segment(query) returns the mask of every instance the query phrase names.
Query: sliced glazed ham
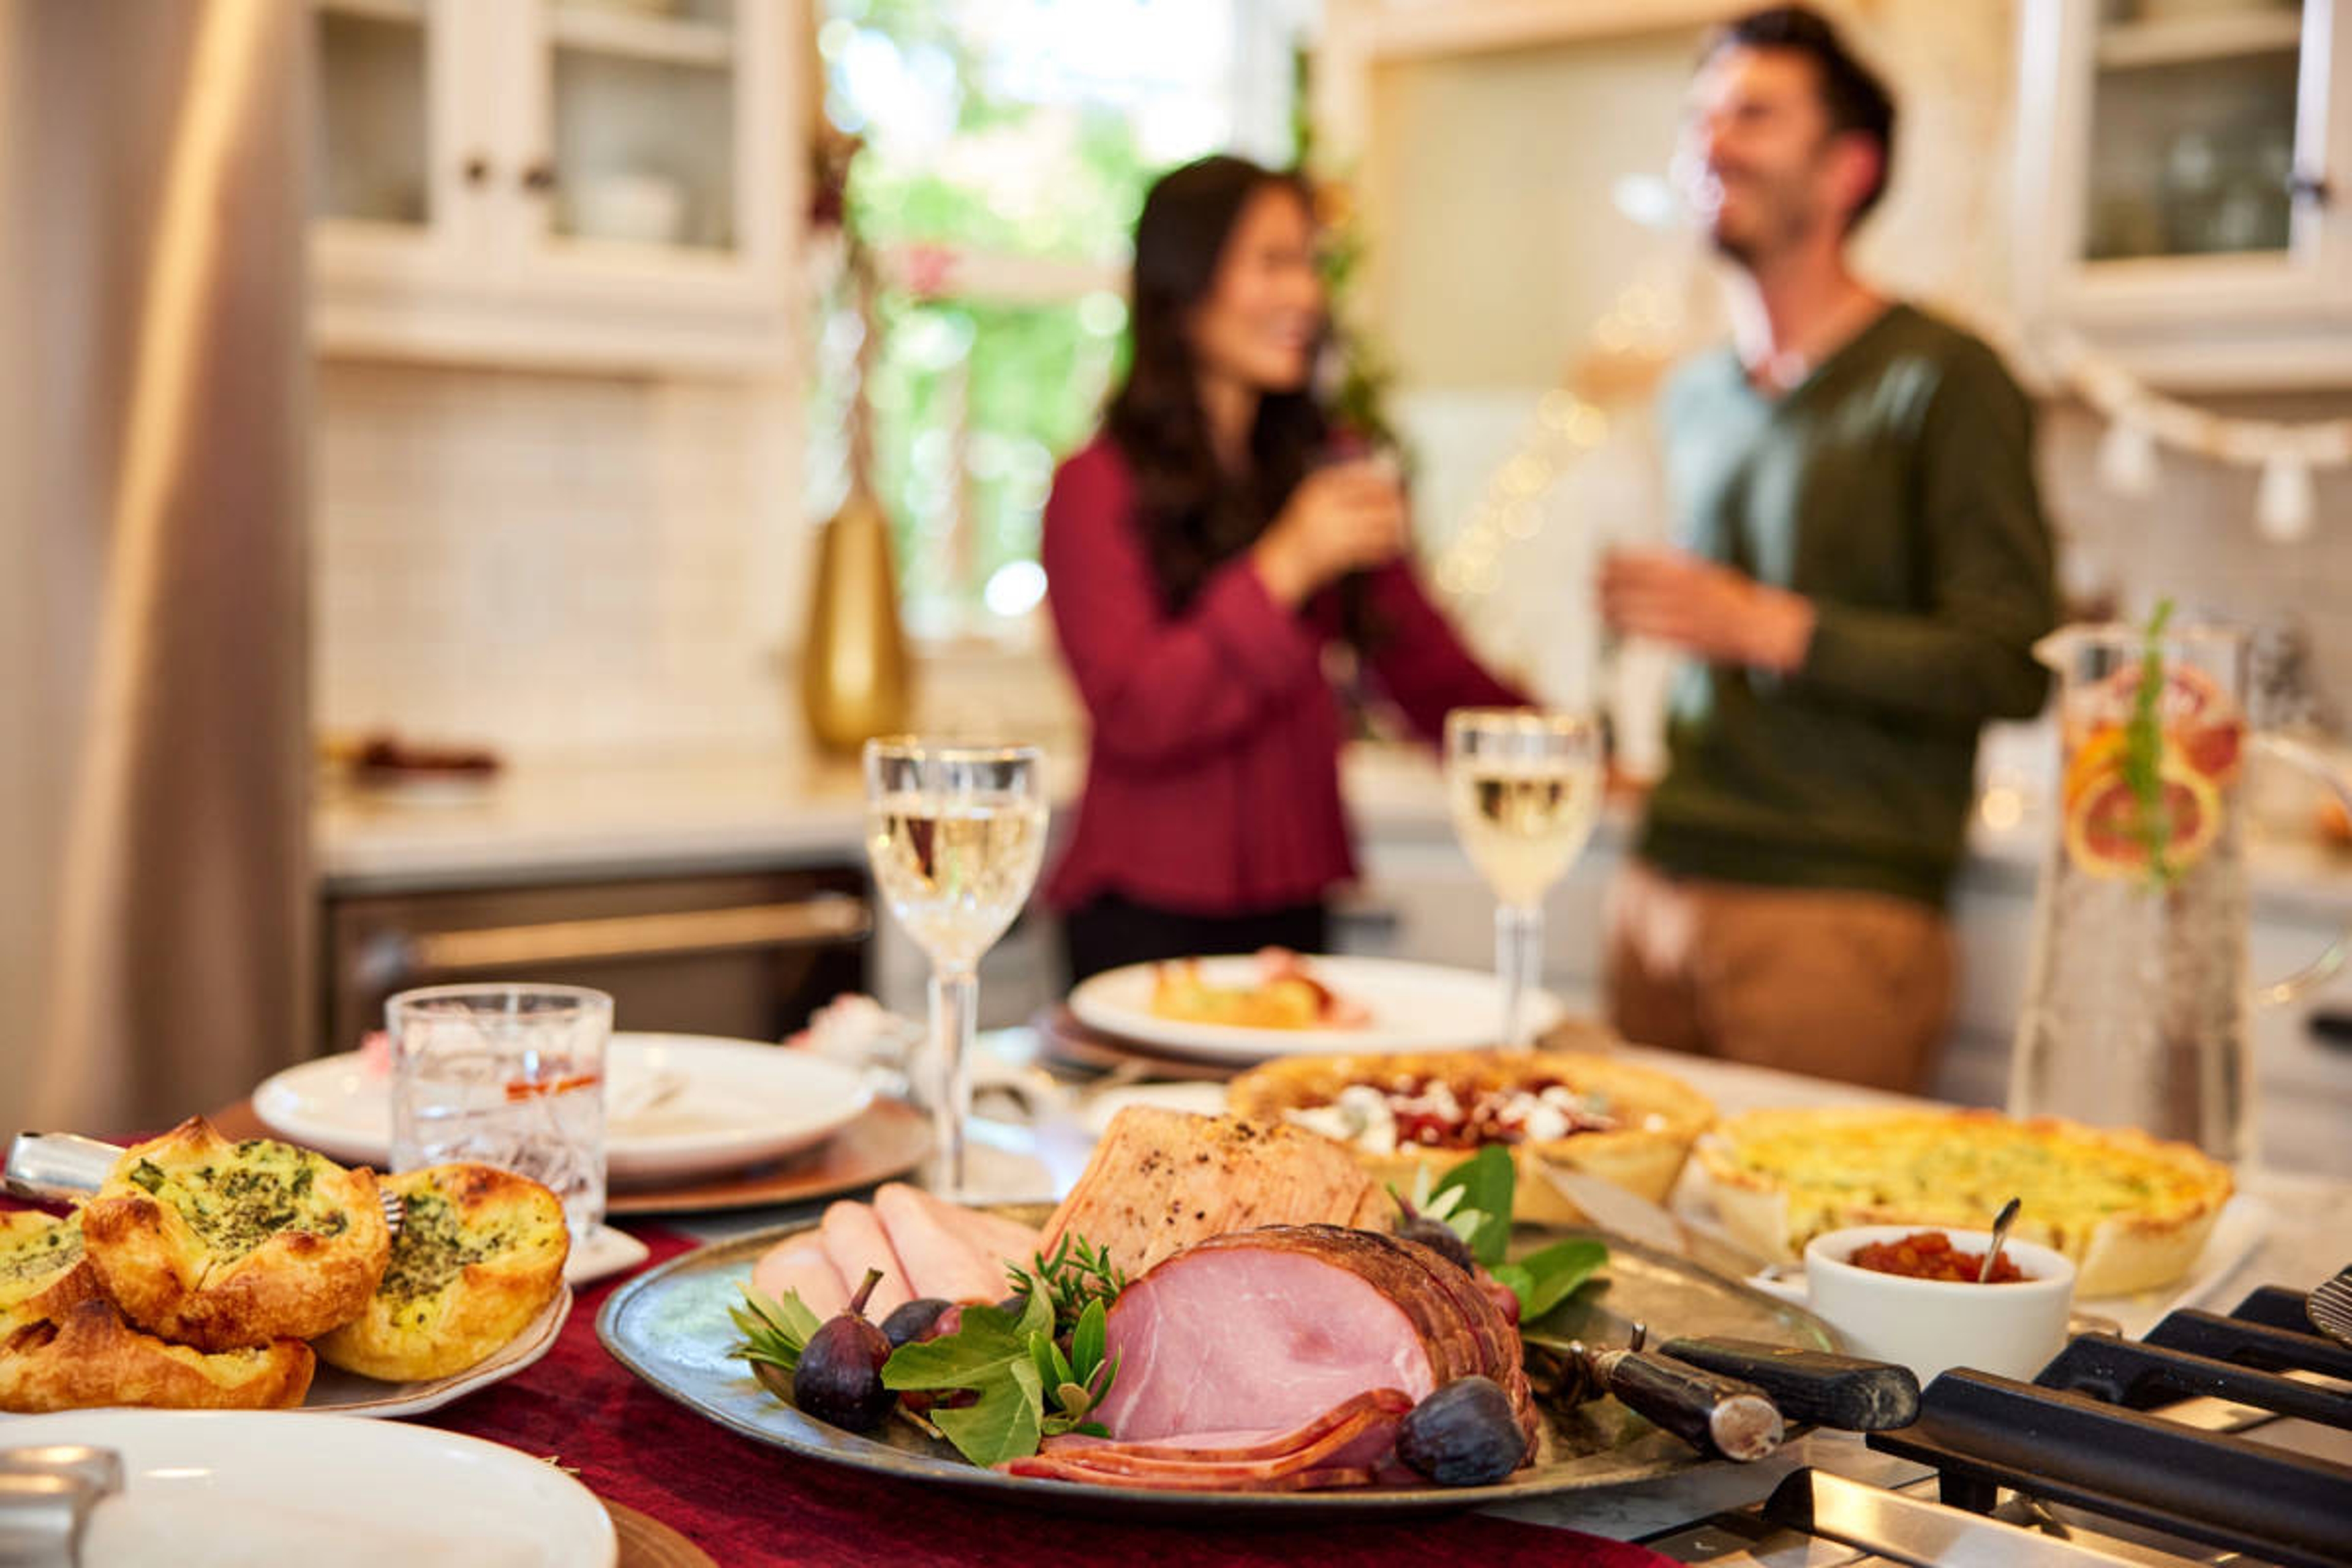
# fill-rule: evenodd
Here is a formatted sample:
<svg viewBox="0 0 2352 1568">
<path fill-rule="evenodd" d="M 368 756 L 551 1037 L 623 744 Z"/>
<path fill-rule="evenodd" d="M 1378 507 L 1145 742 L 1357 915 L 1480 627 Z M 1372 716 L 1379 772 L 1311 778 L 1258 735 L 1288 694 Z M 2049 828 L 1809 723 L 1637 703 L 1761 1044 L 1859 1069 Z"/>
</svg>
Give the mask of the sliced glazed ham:
<svg viewBox="0 0 2352 1568">
<path fill-rule="evenodd" d="M 796 1292 L 802 1302 L 821 1320 L 830 1319 L 846 1308 L 849 1293 L 841 1276 L 826 1254 L 820 1233 L 812 1229 L 789 1237 L 762 1255 L 754 1265 L 752 1282 L 755 1290 L 780 1300 L 788 1290 Z"/>
<path fill-rule="evenodd" d="M 849 1289 L 853 1292 L 870 1268 L 880 1268 L 883 1274 L 866 1305 L 866 1316 L 877 1323 L 898 1306 L 913 1299 L 906 1273 L 873 1209 L 862 1204 L 845 1201 L 833 1203 L 824 1212 L 819 1227 L 824 1250 Z"/>
<path fill-rule="evenodd" d="M 1001 1264 L 971 1236 L 965 1226 L 971 1215 L 902 1184 L 887 1184 L 876 1191 L 873 1207 L 914 1295 L 960 1302 L 992 1303 L 1003 1298 L 1012 1289 Z"/>
<path fill-rule="evenodd" d="M 1011 1473 L 1100 1484 L 1170 1489 L 1290 1490 L 1369 1484 L 1391 1462 L 1399 1427 L 1413 1401 L 1396 1390 L 1382 1389 L 1356 1396 L 1297 1429 L 1286 1432 L 1212 1434 L 1140 1443 L 1075 1437 L 1049 1438 L 1038 1455 L 1003 1466 Z"/>
<path fill-rule="evenodd" d="M 1268 1227 L 1212 1237 L 1170 1258 L 1128 1286 L 1107 1317 L 1107 1350 L 1119 1357 L 1119 1373 L 1098 1414 L 1114 1439 L 1124 1446 L 1211 1434 L 1304 1428 L 1360 1394 L 1391 1390 L 1412 1403 L 1461 1376 L 1485 1374 L 1505 1388 L 1532 1446 L 1536 1417 L 1516 1335 L 1469 1276 L 1433 1251 L 1384 1234 L 1318 1225 Z"/>
</svg>

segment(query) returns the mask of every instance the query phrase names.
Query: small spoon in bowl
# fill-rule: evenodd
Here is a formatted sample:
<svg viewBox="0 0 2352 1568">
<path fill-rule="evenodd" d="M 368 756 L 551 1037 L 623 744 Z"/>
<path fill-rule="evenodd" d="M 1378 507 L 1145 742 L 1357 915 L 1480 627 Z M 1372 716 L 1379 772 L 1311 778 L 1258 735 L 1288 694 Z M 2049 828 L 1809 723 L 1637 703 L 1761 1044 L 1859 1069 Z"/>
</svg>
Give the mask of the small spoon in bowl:
<svg viewBox="0 0 2352 1568">
<path fill-rule="evenodd" d="M 1989 1282 L 2006 1237 L 2021 1206 L 2021 1199 L 2012 1196 L 2000 1210 L 1992 1224 L 1989 1246 L 1979 1268 L 1978 1283 Z"/>
</svg>

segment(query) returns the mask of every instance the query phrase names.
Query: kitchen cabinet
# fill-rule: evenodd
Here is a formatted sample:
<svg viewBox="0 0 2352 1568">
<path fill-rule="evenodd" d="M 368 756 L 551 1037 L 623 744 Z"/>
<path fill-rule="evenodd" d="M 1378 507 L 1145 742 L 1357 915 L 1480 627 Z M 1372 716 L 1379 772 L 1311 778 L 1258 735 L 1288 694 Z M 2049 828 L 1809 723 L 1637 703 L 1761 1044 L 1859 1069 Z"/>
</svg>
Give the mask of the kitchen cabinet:
<svg viewBox="0 0 2352 1568">
<path fill-rule="evenodd" d="M 795 288 L 792 259 L 805 201 L 806 0 L 311 0 L 315 79 L 311 320 L 314 343 L 322 353 L 607 370 L 749 371 L 789 365 Z"/>
<path fill-rule="evenodd" d="M 2026 0 L 2020 14 L 2018 293 L 2029 342 L 2068 326 L 2159 384 L 2218 389 L 2343 384 L 2352 351 L 2352 18 L 2336 0 Z"/>
</svg>

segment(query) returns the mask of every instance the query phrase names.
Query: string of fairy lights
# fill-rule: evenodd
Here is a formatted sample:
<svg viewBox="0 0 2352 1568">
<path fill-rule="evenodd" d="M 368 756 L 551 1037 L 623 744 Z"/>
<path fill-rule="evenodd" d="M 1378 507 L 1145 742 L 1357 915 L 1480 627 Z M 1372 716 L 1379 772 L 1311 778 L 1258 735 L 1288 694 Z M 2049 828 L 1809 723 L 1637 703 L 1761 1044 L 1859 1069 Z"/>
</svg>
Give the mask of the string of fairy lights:
<svg viewBox="0 0 2352 1568">
<path fill-rule="evenodd" d="M 2044 337 L 2039 355 L 2054 378 L 2107 422 L 2096 465 L 2102 485 L 2132 498 L 2153 494 L 2161 483 L 2164 451 L 2258 473 L 2252 520 L 2261 537 L 2282 543 L 2307 539 L 2316 521 L 2316 473 L 2352 467 L 2352 417 L 2294 422 L 2217 415 L 2163 394 L 2074 332 L 2062 330 Z M 1550 514 L 1544 504 L 1553 488 L 1607 439 L 1616 421 L 1604 405 L 1562 386 L 1544 394 L 1504 459 L 1491 471 L 1479 500 L 1437 553 L 1431 569 L 1440 590 L 1456 601 L 1484 597 L 1499 586 L 1510 549 L 1536 535 Z M 1636 284 L 1596 323 L 1591 346 L 1603 354 L 1659 353 L 1665 331 L 1676 325 L 1655 288 Z M 1993 332 L 1995 339 L 2016 342 L 2014 333 Z"/>
</svg>

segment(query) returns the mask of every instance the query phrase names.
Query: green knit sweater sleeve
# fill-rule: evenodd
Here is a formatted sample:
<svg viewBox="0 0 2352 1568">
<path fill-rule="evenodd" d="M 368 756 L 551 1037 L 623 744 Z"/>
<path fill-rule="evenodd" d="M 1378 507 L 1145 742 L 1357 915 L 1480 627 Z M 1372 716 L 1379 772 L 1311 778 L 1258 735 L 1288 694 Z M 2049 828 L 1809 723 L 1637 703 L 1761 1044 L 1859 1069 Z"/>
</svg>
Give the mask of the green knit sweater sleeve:
<svg viewBox="0 0 2352 1568">
<path fill-rule="evenodd" d="M 2052 547 L 2032 463 L 2032 409 L 1992 352 L 1971 342 L 1951 355 L 1918 416 L 1919 522 L 1931 575 L 1930 608 L 1923 615 L 1816 599 L 1817 621 L 1799 678 L 1818 690 L 1892 713 L 1973 725 L 1990 718 L 2029 718 L 2040 710 L 2046 689 L 2046 673 L 2031 654 L 2033 643 L 2054 626 L 2057 613 Z"/>
</svg>

